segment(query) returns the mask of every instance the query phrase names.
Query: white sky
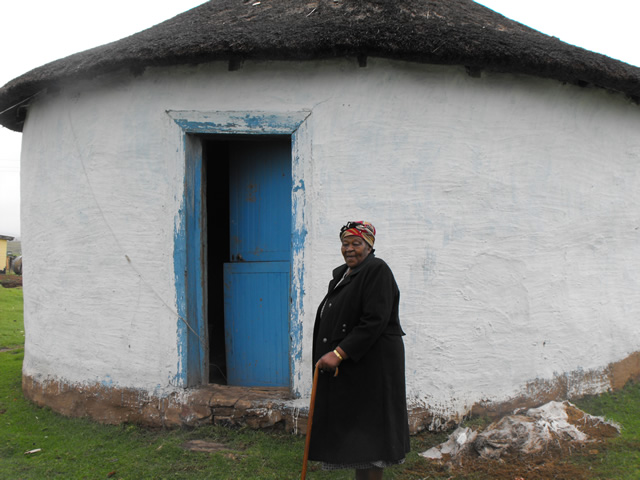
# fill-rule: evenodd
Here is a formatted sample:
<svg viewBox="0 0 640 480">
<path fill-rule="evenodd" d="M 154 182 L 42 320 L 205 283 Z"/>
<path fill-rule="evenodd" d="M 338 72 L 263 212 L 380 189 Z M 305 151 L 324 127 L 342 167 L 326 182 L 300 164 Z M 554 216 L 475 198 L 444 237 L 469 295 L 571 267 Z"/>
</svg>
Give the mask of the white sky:
<svg viewBox="0 0 640 480">
<path fill-rule="evenodd" d="M 95 2 L 84 0 L 16 0 L 3 2 L 0 11 L 3 20 L 0 29 L 0 86 L 34 68 L 59 58 L 119 39 L 161 22 L 202 3 L 204 0 L 111 0 L 107 2 Z M 633 0 L 609 0 L 605 3 L 580 0 L 477 0 L 482 4 L 512 19 L 569 43 L 610 56 L 640 67 L 640 49 L 638 45 L 637 23 L 640 3 Z M 20 236 L 19 210 L 19 165 L 21 134 L 0 127 L 0 235 Z"/>
</svg>

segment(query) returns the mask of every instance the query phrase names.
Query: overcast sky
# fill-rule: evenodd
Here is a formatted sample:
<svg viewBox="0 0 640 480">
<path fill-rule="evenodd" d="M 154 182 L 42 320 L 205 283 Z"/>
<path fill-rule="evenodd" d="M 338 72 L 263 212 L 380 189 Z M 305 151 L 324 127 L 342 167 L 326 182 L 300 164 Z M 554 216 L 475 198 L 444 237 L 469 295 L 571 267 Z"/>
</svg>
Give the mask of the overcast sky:
<svg viewBox="0 0 640 480">
<path fill-rule="evenodd" d="M 122 38 L 156 24 L 200 4 L 204 0 L 111 0 L 107 2 L 95 2 L 84 0 L 17 0 L 4 2 L 0 8 L 3 21 L 0 30 L 0 86 L 31 69 L 62 57 Z M 632 0 L 610 0 L 605 3 L 580 0 L 479 0 L 478 2 L 510 18 L 569 43 L 610 56 L 640 67 L 640 53 L 637 25 L 640 2 Z M 19 212 L 19 165 L 21 135 L 0 126 L 0 235 L 20 236 Z"/>
</svg>

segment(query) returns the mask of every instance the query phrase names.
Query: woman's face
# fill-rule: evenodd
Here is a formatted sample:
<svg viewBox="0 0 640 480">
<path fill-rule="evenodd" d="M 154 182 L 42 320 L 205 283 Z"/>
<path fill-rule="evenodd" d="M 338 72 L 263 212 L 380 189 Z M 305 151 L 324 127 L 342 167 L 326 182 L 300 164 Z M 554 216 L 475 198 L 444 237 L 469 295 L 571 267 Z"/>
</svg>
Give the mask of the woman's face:
<svg viewBox="0 0 640 480">
<path fill-rule="evenodd" d="M 347 236 L 342 239 L 342 244 L 341 251 L 346 263 L 348 267 L 353 268 L 360 264 L 367 256 L 370 252 L 371 248 L 364 240 L 364 239 L 358 236 Z"/>
</svg>

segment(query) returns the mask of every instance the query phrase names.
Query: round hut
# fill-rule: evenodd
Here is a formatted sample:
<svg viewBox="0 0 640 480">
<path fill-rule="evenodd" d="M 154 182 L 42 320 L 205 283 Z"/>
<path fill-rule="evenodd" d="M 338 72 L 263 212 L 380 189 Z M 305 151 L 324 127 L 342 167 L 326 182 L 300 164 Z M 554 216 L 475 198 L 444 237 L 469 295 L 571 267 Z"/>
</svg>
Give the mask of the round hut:
<svg viewBox="0 0 640 480">
<path fill-rule="evenodd" d="M 490 413 L 617 388 L 640 374 L 640 106 L 640 69 L 559 41 L 506 18 L 470 0 L 253 1 L 214 0 L 132 36 L 49 63 L 17 78 L 0 89 L 0 124 L 23 133 L 21 171 L 26 346 L 23 373 L 24 394 L 36 402 L 70 415 L 90 415 L 103 422 L 133 421 L 166 425 L 219 421 L 298 428 L 298 413 L 311 387 L 311 336 L 316 307 L 323 297 L 333 268 L 342 263 L 337 233 L 346 220 L 366 219 L 378 228 L 377 254 L 392 267 L 401 291 L 400 319 L 406 332 L 407 390 L 412 430 L 442 428 L 472 412 Z"/>
</svg>

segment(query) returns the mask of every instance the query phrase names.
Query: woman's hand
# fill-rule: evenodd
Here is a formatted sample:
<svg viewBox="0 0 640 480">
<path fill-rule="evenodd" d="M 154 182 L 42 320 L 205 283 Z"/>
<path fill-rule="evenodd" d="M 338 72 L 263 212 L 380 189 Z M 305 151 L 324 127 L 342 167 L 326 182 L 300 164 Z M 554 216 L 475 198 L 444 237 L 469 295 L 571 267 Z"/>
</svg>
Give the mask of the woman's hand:
<svg viewBox="0 0 640 480">
<path fill-rule="evenodd" d="M 333 351 L 331 351 L 322 356 L 317 363 L 318 368 L 323 371 L 334 373 L 335 371 L 342 361 Z M 347 358 L 346 353 L 339 347 L 337 347 L 338 352 L 343 359 Z"/>
</svg>

